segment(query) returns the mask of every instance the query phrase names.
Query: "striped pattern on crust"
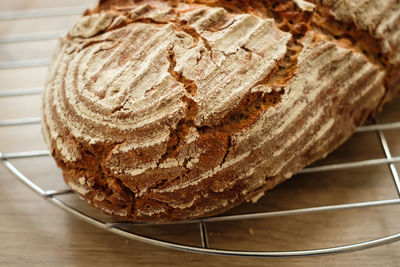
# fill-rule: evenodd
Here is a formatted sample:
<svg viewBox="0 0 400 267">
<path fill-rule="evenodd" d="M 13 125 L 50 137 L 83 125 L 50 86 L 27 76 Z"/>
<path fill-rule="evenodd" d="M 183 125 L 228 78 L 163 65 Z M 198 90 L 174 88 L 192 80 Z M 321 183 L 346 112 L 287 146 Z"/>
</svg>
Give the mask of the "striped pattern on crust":
<svg viewBox="0 0 400 267">
<path fill-rule="evenodd" d="M 90 12 L 80 20 L 60 43 L 54 55 L 43 98 L 43 132 L 52 154 L 63 171 L 66 183 L 82 197 L 95 206 L 110 214 L 134 221 L 167 221 L 201 217 L 219 213 L 250 199 L 290 177 L 301 168 L 326 155 L 350 136 L 358 125 L 362 124 L 369 114 L 376 111 L 385 94 L 385 71 L 363 54 L 309 29 L 301 36 L 280 30 L 273 19 L 253 14 L 230 13 L 225 8 L 179 2 L 172 7 L 165 1 L 145 1 L 137 3 L 127 1 L 110 9 Z M 297 13 L 310 17 L 310 5 L 295 0 Z"/>
</svg>

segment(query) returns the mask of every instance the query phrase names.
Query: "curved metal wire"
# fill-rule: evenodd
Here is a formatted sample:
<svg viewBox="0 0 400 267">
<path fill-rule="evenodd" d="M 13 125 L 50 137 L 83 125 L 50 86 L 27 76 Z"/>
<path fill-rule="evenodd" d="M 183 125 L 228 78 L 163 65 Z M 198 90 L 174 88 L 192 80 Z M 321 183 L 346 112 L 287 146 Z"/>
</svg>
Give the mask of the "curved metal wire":
<svg viewBox="0 0 400 267">
<path fill-rule="evenodd" d="M 48 191 L 44 190 L 33 182 L 19 171 L 4 155 L 0 153 L 0 157 L 3 163 L 16 177 L 33 191 L 51 203 L 60 208 L 91 224 L 124 237 L 154 245 L 185 251 L 205 254 L 246 257 L 292 257 L 307 256 L 324 255 L 349 252 L 375 247 L 391 243 L 400 240 L 400 233 L 395 234 L 372 240 L 358 243 L 333 247 L 317 249 L 292 251 L 253 251 L 231 250 L 208 248 L 208 243 L 205 225 L 205 221 L 220 221 L 220 218 L 227 220 L 232 220 L 231 216 L 208 218 L 200 220 L 187 221 L 183 223 L 189 223 L 198 222 L 200 225 L 200 231 L 203 247 L 193 246 L 175 243 L 135 234 L 121 228 L 123 226 L 130 225 L 125 223 L 107 223 L 89 216 L 74 208 L 58 198 L 56 196 L 72 193 L 70 189 L 64 190 L 52 190 Z M 326 208 L 324 210 L 336 210 L 346 208 L 355 208 L 373 206 L 378 206 L 396 204 L 400 204 L 400 199 L 393 199 L 393 200 L 359 203 L 359 205 L 350 204 L 331 206 L 331 209 L 327 206 L 314 208 L 314 212 L 318 212 L 322 208 Z M 258 216 L 255 214 L 242 218 L 249 219 L 265 217 L 288 215 L 310 212 L 311 211 L 298 210 L 288 211 L 287 214 L 282 214 L 266 213 L 272 216 Z M 338 207 L 340 206 L 349 206 L 347 207 Z"/>
</svg>

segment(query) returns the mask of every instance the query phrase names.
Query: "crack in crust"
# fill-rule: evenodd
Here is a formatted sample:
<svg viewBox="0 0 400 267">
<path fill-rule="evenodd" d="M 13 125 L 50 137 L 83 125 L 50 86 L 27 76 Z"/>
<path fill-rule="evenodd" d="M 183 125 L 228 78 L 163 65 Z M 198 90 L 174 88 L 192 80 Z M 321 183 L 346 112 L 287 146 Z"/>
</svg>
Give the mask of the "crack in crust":
<svg viewBox="0 0 400 267">
<path fill-rule="evenodd" d="M 174 48 L 173 46 L 168 49 L 168 61 L 170 62 L 169 66 L 168 71 L 175 80 L 183 84 L 185 89 L 189 95 L 194 96 L 196 95 L 197 90 L 197 86 L 195 82 L 185 77 L 184 76 L 182 72 L 179 73 L 175 71 L 176 63 Z"/>
<path fill-rule="evenodd" d="M 167 159 L 176 156 L 179 151 L 178 150 L 182 145 L 184 141 L 184 137 L 189 133 L 189 129 L 194 126 L 194 120 L 198 112 L 197 104 L 191 97 L 187 96 L 183 96 L 181 99 L 186 107 L 186 114 L 184 118 L 179 121 L 175 129 L 170 128 L 170 135 L 167 143 L 167 147 L 165 152 L 160 158 L 157 163 L 157 167 Z M 175 80 L 183 85 L 188 94 L 192 96 L 195 96 L 197 90 L 197 86 L 194 81 L 184 77 L 183 73 L 179 73 L 175 72 L 176 62 L 174 50 L 173 46 L 168 49 L 168 56 L 169 66 L 168 71 Z"/>
</svg>

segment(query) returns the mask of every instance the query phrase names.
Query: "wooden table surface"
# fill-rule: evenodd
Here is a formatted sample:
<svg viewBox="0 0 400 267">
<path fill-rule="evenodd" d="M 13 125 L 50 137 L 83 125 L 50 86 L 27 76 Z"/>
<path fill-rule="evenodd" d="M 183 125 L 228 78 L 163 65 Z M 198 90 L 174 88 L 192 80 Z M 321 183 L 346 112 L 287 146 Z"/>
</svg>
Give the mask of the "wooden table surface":
<svg viewBox="0 0 400 267">
<path fill-rule="evenodd" d="M 57 208 L 35 194 L 17 180 L 1 163 L 0 166 L 0 266 L 113 266 L 220 266 L 224 265 L 245 266 L 400 266 L 400 242 L 361 251 L 343 254 L 313 257 L 274 259 L 234 258 L 222 256 L 210 256 L 172 250 L 142 243 L 124 238 L 97 228 Z M 389 206 L 252 220 L 229 222 L 207 223 L 209 246 L 216 248 L 251 250 L 295 250 L 317 248 L 360 242 L 400 232 L 400 205 Z M 268 211 L 398 198 L 388 165 L 379 165 L 367 167 L 305 175 L 298 175 L 271 191 L 256 204 L 245 204 L 233 210 L 231 214 L 256 211 Z M 0 20 L 0 37 L 42 33 L 66 31 L 79 16 L 68 15 L 52 17 L 5 20 Z M 382 158 L 384 154 L 375 131 L 357 134 L 320 164 L 326 164 Z M 47 149 L 41 137 L 39 124 L 13 126 L 0 126 L 0 152 L 14 152 Z M 6 43 L 0 41 L 0 66 L 4 62 L 50 58 L 57 39 Z M 12 162 L 23 173 L 47 189 L 65 188 L 60 172 L 49 157 L 12 160 Z M 42 87 L 46 76 L 46 66 L 25 68 L 0 68 L 0 92 L 17 89 Z M 133 226 L 131 231 L 160 239 L 201 246 L 198 226 L 189 224 L 166 226 Z M 24 96 L 0 97 L 0 120 L 40 116 L 40 94 Z M 86 0 L 1 0 L 0 12 L 70 6 L 94 5 L 96 1 Z M 383 123 L 400 121 L 400 99 L 386 106 L 378 120 Z M 384 131 L 393 156 L 400 156 L 400 129 Z M 66 196 L 65 201 L 93 213 L 92 209 L 74 197 Z"/>
</svg>

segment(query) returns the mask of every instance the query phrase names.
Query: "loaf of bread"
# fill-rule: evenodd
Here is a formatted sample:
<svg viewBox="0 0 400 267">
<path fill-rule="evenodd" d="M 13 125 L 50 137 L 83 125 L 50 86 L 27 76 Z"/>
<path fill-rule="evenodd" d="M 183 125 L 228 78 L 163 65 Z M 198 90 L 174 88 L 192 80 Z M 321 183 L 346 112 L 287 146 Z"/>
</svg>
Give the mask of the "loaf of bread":
<svg viewBox="0 0 400 267">
<path fill-rule="evenodd" d="M 400 2 L 396 0 L 316 0 L 308 2 L 303 0 L 209 0 L 165 1 L 101 0 L 97 8 L 88 11 L 59 43 L 53 57 L 43 98 L 43 114 L 42 127 L 45 139 L 69 187 L 94 206 L 111 215 L 137 222 L 160 222 L 203 217 L 221 213 L 247 200 L 257 200 L 262 194 L 313 162 L 324 157 L 341 144 L 370 116 L 374 116 L 384 104 L 400 92 Z"/>
</svg>

